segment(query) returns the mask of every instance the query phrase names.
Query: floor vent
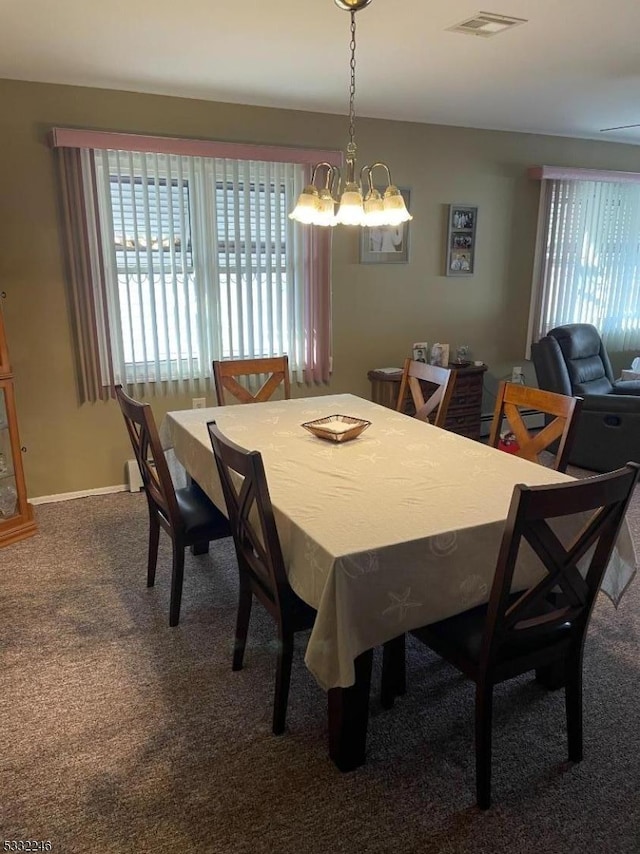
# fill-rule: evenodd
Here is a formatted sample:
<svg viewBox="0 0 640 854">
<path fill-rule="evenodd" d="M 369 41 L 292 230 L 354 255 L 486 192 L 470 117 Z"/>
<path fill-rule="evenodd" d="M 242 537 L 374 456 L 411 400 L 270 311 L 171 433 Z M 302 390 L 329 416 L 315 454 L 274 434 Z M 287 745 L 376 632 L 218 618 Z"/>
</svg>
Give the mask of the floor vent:
<svg viewBox="0 0 640 854">
<path fill-rule="evenodd" d="M 485 12 L 479 12 L 475 16 L 446 29 L 450 31 L 488 38 L 496 35 L 514 27 L 528 22 L 527 19 L 522 19 Z"/>
</svg>

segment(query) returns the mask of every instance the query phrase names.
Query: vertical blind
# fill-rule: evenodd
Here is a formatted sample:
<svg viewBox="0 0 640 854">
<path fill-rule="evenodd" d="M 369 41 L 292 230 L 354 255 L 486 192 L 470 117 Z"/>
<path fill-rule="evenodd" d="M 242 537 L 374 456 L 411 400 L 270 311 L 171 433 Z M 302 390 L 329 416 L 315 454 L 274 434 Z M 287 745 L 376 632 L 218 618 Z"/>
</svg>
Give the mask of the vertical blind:
<svg viewBox="0 0 640 854">
<path fill-rule="evenodd" d="M 201 379 L 210 375 L 212 359 L 287 355 L 293 372 L 305 369 L 304 264 L 301 240 L 287 214 L 303 184 L 304 167 L 298 164 L 106 150 L 96 152 L 96 181 L 107 288 L 109 324 L 116 382 L 145 383 L 150 381 Z"/>
<path fill-rule="evenodd" d="M 597 327 L 608 348 L 617 351 L 633 350 L 640 348 L 640 184 L 629 182 L 547 179 L 542 181 L 538 238 L 535 263 L 529 341 L 536 341 L 556 326 L 579 322 L 590 323 Z"/>
</svg>

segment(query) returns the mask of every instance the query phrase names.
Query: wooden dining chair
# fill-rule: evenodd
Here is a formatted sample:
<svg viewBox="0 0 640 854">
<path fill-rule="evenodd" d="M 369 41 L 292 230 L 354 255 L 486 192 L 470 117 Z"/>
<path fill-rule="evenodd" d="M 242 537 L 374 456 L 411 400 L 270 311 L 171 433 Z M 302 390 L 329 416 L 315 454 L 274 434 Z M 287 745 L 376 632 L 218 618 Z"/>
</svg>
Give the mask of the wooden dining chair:
<svg viewBox="0 0 640 854">
<path fill-rule="evenodd" d="M 221 361 L 214 360 L 212 364 L 216 390 L 217 403 L 220 407 L 226 404 L 225 391 L 232 395 L 236 400 L 242 403 L 264 402 L 272 396 L 279 386 L 283 385 L 284 399 L 290 399 L 290 379 L 288 363 L 288 357 L 285 355 L 277 357 L 227 360 Z M 246 378 L 252 376 L 267 376 L 256 393 L 252 393 L 246 385 L 238 381 L 238 378 Z"/>
<path fill-rule="evenodd" d="M 155 582 L 160 527 L 171 537 L 173 550 L 169 624 L 173 627 L 179 624 L 184 570 L 184 551 L 187 546 L 192 546 L 196 554 L 206 553 L 210 541 L 231 535 L 230 523 L 193 480 L 187 487 L 175 489 L 171 478 L 150 405 L 140 403 L 126 394 L 121 385 L 116 385 L 116 393 L 138 465 L 147 501 L 149 514 L 149 536 L 147 586 L 152 587 Z"/>
<path fill-rule="evenodd" d="M 640 464 L 632 463 L 612 473 L 566 483 L 535 487 L 515 486 L 502 540 L 488 604 L 416 630 L 411 633 L 476 683 L 475 704 L 476 789 L 478 806 L 483 809 L 490 807 L 493 689 L 496 684 L 535 669 L 537 680 L 550 689 L 565 686 L 569 761 L 580 762 L 583 755 L 582 715 L 582 663 L 584 642 L 594 602 L 640 472 Z M 521 592 L 511 592 L 519 548 L 525 541 L 536 552 L 545 574 L 538 583 Z M 570 545 L 565 548 L 548 521 L 574 514 L 592 514 Z"/>
<path fill-rule="evenodd" d="M 415 418 L 432 423 L 439 427 L 444 427 L 455 383 L 455 373 L 449 369 L 431 365 L 408 358 L 405 360 L 402 378 L 396 407 L 397 411 L 404 411 L 407 393 L 410 392 L 415 409 Z M 428 387 L 424 387 L 423 383 L 429 383 Z"/>
<path fill-rule="evenodd" d="M 295 594 L 288 581 L 261 454 L 257 451 L 248 451 L 224 436 L 214 422 L 208 422 L 208 429 L 229 516 L 239 568 L 239 597 L 232 668 L 235 672 L 242 669 L 252 605 L 254 597 L 263 605 L 278 627 L 278 652 L 272 730 L 276 736 L 284 731 L 285 726 L 295 634 L 313 627 L 317 611 Z M 387 708 L 393 706 L 393 698 L 405 692 L 404 669 L 394 670 L 401 647 L 404 652 L 404 635 L 384 644 L 381 689 L 382 705 Z"/>
<path fill-rule="evenodd" d="M 514 434 L 518 449 L 515 454 L 525 459 L 546 464 L 540 456 L 544 450 L 554 455 L 550 467 L 562 472 L 566 471 L 583 400 L 579 397 L 572 397 L 508 382 L 502 381 L 499 386 L 489 439 L 489 444 L 497 448 L 500 442 L 503 419 L 507 421 L 510 431 Z M 523 420 L 523 411 L 534 409 L 548 416 L 546 426 L 536 433 L 530 432 Z"/>
<path fill-rule="evenodd" d="M 208 428 L 231 525 L 239 568 L 239 598 L 232 668 L 235 672 L 242 668 L 252 604 L 254 597 L 262 604 L 277 624 L 278 638 L 278 652 L 272 730 L 277 735 L 284 731 L 288 699 L 295 633 L 311 629 L 317 612 L 294 593 L 288 581 L 261 454 L 257 451 L 247 451 L 224 436 L 214 422 L 209 422 Z"/>
</svg>

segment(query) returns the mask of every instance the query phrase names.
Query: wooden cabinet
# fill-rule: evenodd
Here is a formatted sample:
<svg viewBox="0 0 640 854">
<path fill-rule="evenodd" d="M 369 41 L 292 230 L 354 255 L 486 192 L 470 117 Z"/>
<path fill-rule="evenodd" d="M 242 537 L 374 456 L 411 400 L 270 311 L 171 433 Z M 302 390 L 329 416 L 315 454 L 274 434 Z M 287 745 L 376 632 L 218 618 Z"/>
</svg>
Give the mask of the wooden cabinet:
<svg viewBox="0 0 640 854">
<path fill-rule="evenodd" d="M 27 501 L 16 413 L 13 376 L 9 362 L 8 350 L 1 310 L 0 312 L 0 547 L 7 545 L 34 534 L 36 530 L 32 507 Z"/>
<path fill-rule="evenodd" d="M 484 374 L 487 369 L 486 365 L 479 366 L 471 365 L 467 367 L 455 367 L 455 385 L 444 428 L 476 440 L 480 440 L 483 382 Z"/>
<path fill-rule="evenodd" d="M 448 365 L 455 373 L 455 385 L 444 428 L 476 440 L 480 438 L 483 381 L 484 374 L 487 369 L 486 365 L 478 366 L 472 365 L 463 367 Z M 399 368 L 397 372 L 385 372 L 373 370 L 367 373 L 372 385 L 372 400 L 386 407 L 395 409 L 403 371 Z M 408 399 L 405 404 L 405 411 L 411 415 L 411 403 Z"/>
</svg>

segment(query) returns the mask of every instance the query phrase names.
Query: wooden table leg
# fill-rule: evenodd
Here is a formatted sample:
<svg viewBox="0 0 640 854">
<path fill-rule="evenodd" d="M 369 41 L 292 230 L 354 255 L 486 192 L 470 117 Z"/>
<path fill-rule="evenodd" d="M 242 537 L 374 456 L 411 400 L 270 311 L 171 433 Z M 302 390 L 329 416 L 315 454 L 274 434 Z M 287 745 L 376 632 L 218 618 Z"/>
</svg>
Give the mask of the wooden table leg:
<svg viewBox="0 0 640 854">
<path fill-rule="evenodd" d="M 381 689 L 381 704 L 384 709 L 392 709 L 396 697 L 406 694 L 405 634 L 403 634 L 383 644 L 383 663 Z"/>
<path fill-rule="evenodd" d="M 328 693 L 329 743 L 330 756 L 340 771 L 345 772 L 353 770 L 365 762 L 366 742 L 373 650 L 368 650 L 357 657 L 354 663 L 356 680 L 354 685 L 347 688 L 332 688 Z"/>
</svg>

